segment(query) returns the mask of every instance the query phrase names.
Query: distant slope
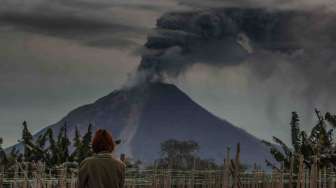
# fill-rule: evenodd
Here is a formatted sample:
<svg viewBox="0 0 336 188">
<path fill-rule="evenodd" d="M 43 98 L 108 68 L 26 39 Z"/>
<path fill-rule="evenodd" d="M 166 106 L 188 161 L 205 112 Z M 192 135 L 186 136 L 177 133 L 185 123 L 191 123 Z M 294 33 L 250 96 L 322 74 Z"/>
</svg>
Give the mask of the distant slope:
<svg viewBox="0 0 336 188">
<path fill-rule="evenodd" d="M 214 159 L 218 162 L 222 162 L 225 155 L 226 148 L 230 146 L 234 149 L 237 143 L 241 142 L 241 159 L 246 163 L 251 164 L 255 162 L 263 165 L 265 158 L 271 159 L 267 149 L 261 144 L 260 140 L 249 134 L 243 130 L 234 126 L 228 122 L 217 117 L 210 113 L 192 100 L 183 92 L 174 85 L 159 83 L 138 86 L 130 89 L 115 91 L 91 104 L 80 107 L 74 110 L 56 124 L 49 126 L 57 133 L 60 127 L 67 121 L 69 134 L 73 138 L 76 125 L 84 134 L 89 123 L 94 124 L 94 129 L 101 128 L 107 129 L 111 131 L 115 137 L 122 139 L 122 143 L 118 148 L 116 153 L 122 153 L 147 163 L 151 162 L 159 157 L 160 143 L 168 139 L 193 140 L 199 143 L 201 148 L 200 153 L 202 157 Z M 48 127 L 37 134 L 38 135 L 45 131 Z"/>
</svg>

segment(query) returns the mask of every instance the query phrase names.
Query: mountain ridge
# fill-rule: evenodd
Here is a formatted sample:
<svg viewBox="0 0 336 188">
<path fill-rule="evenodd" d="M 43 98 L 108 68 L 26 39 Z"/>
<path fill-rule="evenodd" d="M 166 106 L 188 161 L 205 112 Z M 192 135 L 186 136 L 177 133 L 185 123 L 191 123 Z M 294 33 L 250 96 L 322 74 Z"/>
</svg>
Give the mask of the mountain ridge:
<svg viewBox="0 0 336 188">
<path fill-rule="evenodd" d="M 71 142 L 74 135 L 76 125 L 82 134 L 86 131 L 88 124 L 92 123 L 94 130 L 100 128 L 110 130 L 115 138 L 121 139 L 121 144 L 117 147 L 116 154 L 124 153 L 134 159 L 143 161 L 145 163 L 151 163 L 159 157 L 160 143 L 168 139 L 187 140 L 193 140 L 200 144 L 200 148 L 199 155 L 204 158 L 213 159 L 220 164 L 223 161 L 227 147 L 231 147 L 234 153 L 237 142 L 241 142 L 241 155 L 242 161 L 250 165 L 254 163 L 262 165 L 265 159 L 272 159 L 267 149 L 258 138 L 222 119 L 209 112 L 203 107 L 195 102 L 186 94 L 173 84 L 157 83 L 150 83 L 114 91 L 92 103 L 81 106 L 69 112 L 66 116 L 56 123 L 46 127 L 33 136 L 37 137 L 51 127 L 56 135 L 62 125 L 66 122 L 68 132 Z"/>
</svg>

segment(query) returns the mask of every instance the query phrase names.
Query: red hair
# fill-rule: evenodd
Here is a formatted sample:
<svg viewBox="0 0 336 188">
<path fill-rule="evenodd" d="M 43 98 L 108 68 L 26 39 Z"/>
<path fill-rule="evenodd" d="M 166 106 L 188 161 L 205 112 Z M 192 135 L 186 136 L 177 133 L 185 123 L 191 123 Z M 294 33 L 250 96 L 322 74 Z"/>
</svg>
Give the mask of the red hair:
<svg viewBox="0 0 336 188">
<path fill-rule="evenodd" d="M 92 148 L 94 152 L 94 153 L 107 152 L 112 152 L 115 148 L 115 146 L 111 133 L 103 129 L 98 129 L 96 132 L 92 142 Z"/>
</svg>

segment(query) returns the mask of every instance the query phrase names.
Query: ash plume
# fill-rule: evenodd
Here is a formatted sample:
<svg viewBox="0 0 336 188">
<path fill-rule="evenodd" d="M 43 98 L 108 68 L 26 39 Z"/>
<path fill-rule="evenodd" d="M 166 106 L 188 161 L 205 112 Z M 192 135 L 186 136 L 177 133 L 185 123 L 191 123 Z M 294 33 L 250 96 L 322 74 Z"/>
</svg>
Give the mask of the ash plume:
<svg viewBox="0 0 336 188">
<path fill-rule="evenodd" d="M 326 110 L 334 110 L 336 90 L 335 80 L 336 68 L 335 60 L 336 22 L 336 14 L 334 10 L 320 9 L 319 6 L 306 8 L 297 6 L 289 9 L 284 6 L 278 8 L 269 6 L 262 8 L 258 8 L 246 6 L 237 6 L 233 8 L 212 8 L 197 10 L 174 12 L 167 13 L 157 20 L 156 29 L 149 35 L 143 50 L 141 63 L 138 69 L 138 80 L 148 82 L 165 81 L 173 78 L 178 78 L 197 64 L 218 68 L 241 67 L 246 68 L 251 75 L 245 76 L 249 80 L 248 91 L 254 94 L 262 92 L 267 93 L 264 103 L 266 116 L 274 118 L 269 122 L 278 122 L 277 117 L 281 110 L 279 106 L 286 97 L 290 101 L 294 101 L 297 106 L 294 110 L 304 108 L 305 117 L 316 107 L 320 107 Z"/>
<path fill-rule="evenodd" d="M 147 80 L 159 80 L 166 76 L 171 77 L 177 77 L 191 66 L 198 63 L 221 67 L 239 65 L 266 53 L 285 55 L 290 60 L 298 61 L 296 55 L 300 50 L 304 50 L 302 57 L 306 57 L 311 54 L 305 53 L 318 48 L 323 50 L 334 48 L 335 35 L 333 33 L 335 18 L 335 14 L 325 13 L 317 13 L 312 11 L 296 10 L 269 10 L 261 8 L 223 8 L 201 11 L 177 12 L 164 14 L 157 22 L 157 26 L 146 42 L 139 71 L 145 71 L 147 75 Z M 323 17 L 328 17 L 323 23 L 318 23 Z"/>
</svg>

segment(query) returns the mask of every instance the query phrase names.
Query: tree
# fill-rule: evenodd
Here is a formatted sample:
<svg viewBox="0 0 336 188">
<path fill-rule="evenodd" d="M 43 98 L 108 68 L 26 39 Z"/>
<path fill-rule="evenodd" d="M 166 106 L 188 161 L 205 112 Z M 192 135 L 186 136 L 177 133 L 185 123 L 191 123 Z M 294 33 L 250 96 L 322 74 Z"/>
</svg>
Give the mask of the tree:
<svg viewBox="0 0 336 188">
<path fill-rule="evenodd" d="M 35 142 L 34 139 L 28 128 L 27 122 L 25 120 L 22 125 L 23 125 L 22 135 L 22 139 L 20 140 L 23 145 L 24 149 L 23 158 L 24 156 L 24 161 L 30 162 L 31 161 L 42 161 L 40 160 L 46 161 L 47 159 L 47 151 L 45 148 L 46 143 L 48 135 L 47 133 L 41 133 L 36 140 Z"/>
<path fill-rule="evenodd" d="M 90 123 L 87 129 L 87 131 L 85 135 L 83 137 L 81 151 L 82 156 L 81 157 L 79 160 L 81 161 L 85 159 L 87 157 L 92 155 L 92 148 L 91 144 L 92 136 L 92 124 Z"/>
<path fill-rule="evenodd" d="M 74 150 L 71 156 L 71 160 L 76 161 L 78 163 L 80 163 L 81 162 L 83 157 L 82 148 L 83 147 L 82 140 L 80 133 L 77 126 L 76 127 L 75 132 L 75 136 L 73 140 L 73 145 L 75 149 Z"/>
<path fill-rule="evenodd" d="M 276 161 L 283 163 L 285 168 L 288 169 L 290 168 L 291 159 L 294 158 L 294 171 L 298 170 L 298 160 L 299 155 L 303 155 L 305 164 L 309 169 L 313 163 L 314 156 L 318 156 L 319 162 L 320 167 L 327 167 L 331 164 L 335 163 L 336 156 L 330 154 L 330 151 L 334 151 L 335 148 L 333 144 L 332 136 L 333 128 L 328 128 L 326 120 L 333 123 L 336 116 L 332 116 L 330 113 L 326 113 L 325 119 L 317 109 L 315 109 L 315 113 L 318 121 L 311 131 L 309 135 L 304 131 L 301 131 L 299 125 L 299 115 L 295 112 L 292 113 L 292 117 L 290 122 L 291 134 L 291 147 L 288 146 L 282 141 L 279 138 L 273 137 L 273 141 L 279 146 L 277 146 L 266 141 L 262 141 L 270 148 L 270 152 L 273 156 Z M 277 166 L 268 161 L 265 162 L 274 168 L 277 168 Z"/>
<path fill-rule="evenodd" d="M 197 152 L 199 149 L 199 144 L 193 141 L 180 141 L 171 139 L 161 143 L 161 158 L 158 162 L 158 166 L 161 168 L 185 169 L 190 169 L 194 166 L 194 162 L 197 157 Z"/>
<path fill-rule="evenodd" d="M 23 154 L 25 162 L 26 161 L 31 161 L 32 157 L 32 150 L 31 143 L 33 142 L 33 138 L 31 133 L 30 132 L 28 128 L 27 122 L 25 120 L 22 124 L 23 128 L 22 133 L 22 141 L 21 139 L 24 149 L 24 154 Z"/>
<path fill-rule="evenodd" d="M 65 162 L 69 161 L 69 150 L 70 142 L 67 136 L 67 122 L 65 122 L 63 126 L 61 128 L 59 132 L 58 138 L 57 141 L 57 164 L 61 164 Z"/>
<path fill-rule="evenodd" d="M 36 146 L 40 148 L 41 149 L 45 148 L 45 147 L 47 140 L 47 136 L 49 136 L 45 133 L 40 135 L 39 136 L 36 141 Z"/>
<path fill-rule="evenodd" d="M 23 161 L 27 162 L 36 161 L 44 161 L 48 167 L 55 167 L 56 165 L 60 165 L 66 162 L 72 162 L 74 161 L 79 163 L 87 157 L 92 155 L 91 145 L 92 133 L 92 124 L 89 124 L 86 134 L 82 138 L 77 127 L 76 128 L 75 136 L 73 140 L 74 151 L 70 154 L 69 148 L 71 143 L 68 137 L 67 122 L 65 122 L 58 132 L 57 139 L 54 138 L 54 133 L 52 128 L 48 128 L 44 133 L 39 134 L 39 135 L 34 142 L 33 137 L 28 128 L 27 122 L 25 121 L 21 124 L 23 125 L 22 136 L 21 142 L 23 146 L 23 153 L 19 152 L 14 146 L 10 153 L 6 156 L 4 151 L 2 147 L 2 140 L 0 137 L 0 166 L 7 161 L 7 167 L 10 167 L 10 165 L 14 165 L 16 161 L 22 162 Z"/>
<path fill-rule="evenodd" d="M 40 134 L 34 143 L 30 143 L 29 146 L 30 146 L 32 155 L 31 160 L 38 161 L 47 161 L 48 159 L 47 154 L 47 150 L 45 146 L 46 144 L 47 139 L 47 135 L 46 133 L 42 134 L 44 133 Z"/>
<path fill-rule="evenodd" d="M 11 167 L 15 164 L 17 163 L 15 162 L 22 162 L 23 160 L 23 155 L 24 154 L 20 153 L 21 152 L 17 150 L 16 147 L 12 147 L 12 148 L 9 154 L 7 160 L 8 158 L 6 166 L 7 169 Z"/>
<path fill-rule="evenodd" d="M 50 167 L 55 166 L 58 160 L 58 150 L 56 142 L 54 138 L 53 131 L 51 128 L 48 128 L 45 134 L 48 140 L 49 146 L 46 153 L 47 157 L 46 164 Z"/>
<path fill-rule="evenodd" d="M 325 115 L 325 119 L 331 124 L 333 128 L 336 128 L 336 115 L 332 115 L 331 113 L 327 112 Z"/>
<path fill-rule="evenodd" d="M 290 124 L 291 128 L 291 139 L 293 147 L 295 151 L 296 152 L 300 150 L 300 146 L 302 142 L 301 141 L 301 132 L 299 126 L 299 117 L 297 113 L 298 112 L 292 112 L 292 116 Z"/>
<path fill-rule="evenodd" d="M 0 136 L 0 167 L 1 167 L 6 165 L 8 161 L 7 156 L 2 146 L 3 142 L 3 140 Z"/>
</svg>

